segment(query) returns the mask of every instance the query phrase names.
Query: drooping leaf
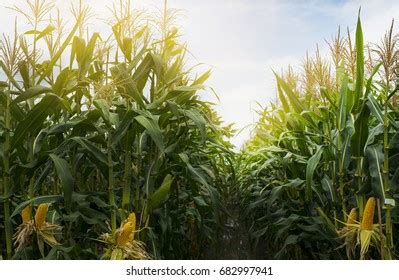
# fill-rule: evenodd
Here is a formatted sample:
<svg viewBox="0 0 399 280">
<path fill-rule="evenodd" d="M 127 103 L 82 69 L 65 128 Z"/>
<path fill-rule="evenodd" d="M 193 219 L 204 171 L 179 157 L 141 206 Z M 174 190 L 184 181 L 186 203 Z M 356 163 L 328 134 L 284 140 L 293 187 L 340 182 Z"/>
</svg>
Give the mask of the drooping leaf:
<svg viewBox="0 0 399 280">
<path fill-rule="evenodd" d="M 51 90 L 53 89 L 39 85 L 37 85 L 28 89 L 24 92 L 17 96 L 19 97 L 15 98 L 13 102 L 15 103 L 19 103 L 35 97 L 44 93 L 48 93 L 53 91 Z"/>
<path fill-rule="evenodd" d="M 306 172 L 306 196 L 309 201 L 311 199 L 312 187 L 313 176 L 317 166 L 319 164 L 323 151 L 324 150 L 322 146 L 318 146 L 316 151 L 314 155 L 310 157 L 307 163 Z"/>
<path fill-rule="evenodd" d="M 161 204 L 167 197 L 169 194 L 173 179 L 172 175 L 168 174 L 169 175 L 166 175 L 161 185 L 151 196 L 149 201 L 149 205 L 150 209 L 154 209 L 158 208 Z"/>
<path fill-rule="evenodd" d="M 377 144 L 367 147 L 366 151 L 366 155 L 369 163 L 369 171 L 371 178 L 371 185 L 374 192 L 381 200 L 381 201 L 385 201 L 385 197 L 384 184 L 382 169 L 383 163 L 384 158 L 381 145 Z"/>
<path fill-rule="evenodd" d="M 146 131 L 150 136 L 161 152 L 162 154 L 164 151 L 164 145 L 162 132 L 158 124 L 154 119 L 150 119 L 142 115 L 140 115 L 135 117 L 135 119 L 140 125 L 144 127 Z"/>
<path fill-rule="evenodd" d="M 41 205 L 39 204 L 46 203 L 55 203 L 61 201 L 63 198 L 63 196 L 59 195 L 48 195 L 44 196 L 41 196 L 33 198 L 29 200 L 23 202 L 18 205 L 15 209 L 11 215 L 11 218 L 22 212 L 21 211 L 25 208 L 25 207 L 31 204 L 34 206 Z"/>
<path fill-rule="evenodd" d="M 67 161 L 61 158 L 54 154 L 49 155 L 53 162 L 56 170 L 57 171 L 57 175 L 61 182 L 63 188 L 64 194 L 64 198 L 65 208 L 70 209 L 72 202 L 72 195 L 74 188 L 74 180 L 72 175 L 68 164 Z"/>
</svg>

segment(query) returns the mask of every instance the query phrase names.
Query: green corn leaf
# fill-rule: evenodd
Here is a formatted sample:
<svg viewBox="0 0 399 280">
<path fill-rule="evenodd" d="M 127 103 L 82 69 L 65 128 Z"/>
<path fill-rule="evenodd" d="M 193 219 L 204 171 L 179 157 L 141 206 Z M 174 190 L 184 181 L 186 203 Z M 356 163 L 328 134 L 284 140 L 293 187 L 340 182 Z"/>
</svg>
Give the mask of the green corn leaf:
<svg viewBox="0 0 399 280">
<path fill-rule="evenodd" d="M 158 208 L 166 199 L 169 194 L 173 179 L 172 175 L 168 174 L 169 175 L 166 175 L 161 185 L 150 197 L 149 203 L 149 207 L 151 210 L 154 209 Z"/>
<path fill-rule="evenodd" d="M 77 20 L 74 26 L 71 31 L 58 50 L 51 59 L 47 65 L 46 69 L 40 77 L 37 83 L 40 84 L 44 79 L 50 75 L 53 70 L 53 68 L 70 43 L 75 33 L 79 27 L 83 19 L 81 15 Z"/>
<path fill-rule="evenodd" d="M 353 111 L 356 112 L 358 111 L 361 100 L 363 97 L 364 75 L 364 51 L 363 34 L 361 25 L 360 14 L 358 16 L 356 31 L 356 39 L 355 43 L 356 51 L 356 74 L 355 93 Z"/>
<path fill-rule="evenodd" d="M 370 76 L 367 80 L 366 85 L 365 97 L 367 98 L 371 91 L 373 83 L 373 79 L 376 73 L 377 75 L 378 71 L 383 63 L 382 61 L 375 66 L 373 68 L 372 72 Z"/>
<path fill-rule="evenodd" d="M 339 114 L 337 118 L 337 128 L 339 131 L 343 130 L 346 123 L 347 116 L 348 112 L 348 105 L 350 106 L 348 103 L 348 78 L 349 77 L 345 76 L 341 86 L 339 100 L 338 106 L 339 110 Z"/>
<path fill-rule="evenodd" d="M 15 98 L 13 102 L 15 103 L 19 103 L 35 97 L 42 94 L 52 92 L 52 89 L 50 88 L 39 85 L 37 85 L 28 89 L 24 92 L 17 96 L 19 97 Z"/>
<path fill-rule="evenodd" d="M 25 118 L 25 114 L 23 110 L 17 104 L 13 102 L 11 102 L 10 106 L 11 114 L 12 118 L 18 122 L 20 122 Z M 0 105 L 4 106 L 5 107 L 7 102 L 7 98 L 9 98 L 10 92 L 7 89 L 5 92 L 1 92 L 0 90 Z"/>
<path fill-rule="evenodd" d="M 399 169 L 396 169 L 396 170 L 390 182 L 390 192 L 391 190 L 394 194 L 398 194 L 399 192 Z"/>
<path fill-rule="evenodd" d="M 99 110 L 103 119 L 108 126 L 111 126 L 112 123 L 110 113 L 110 109 L 108 104 L 106 100 L 102 99 L 97 99 L 93 102 L 95 106 L 98 110 Z"/>
<path fill-rule="evenodd" d="M 24 139 L 28 134 L 34 132 L 41 127 L 43 123 L 49 114 L 51 110 L 54 110 L 54 106 L 58 104 L 58 99 L 54 96 L 45 96 L 28 114 L 24 120 L 17 125 L 14 135 L 12 139 L 12 146 L 11 144 L 12 149 L 16 148 Z"/>
<path fill-rule="evenodd" d="M 207 71 L 195 79 L 193 83 L 192 82 L 191 86 L 203 85 L 209 78 L 211 74 L 211 70 L 209 70 Z"/>
<path fill-rule="evenodd" d="M 148 80 L 148 79 L 150 72 L 154 65 L 154 60 L 151 54 L 147 54 L 144 58 L 141 63 L 137 68 L 133 75 L 132 79 L 136 82 L 137 91 L 141 94 L 143 90 Z"/>
<path fill-rule="evenodd" d="M 331 180 L 327 174 L 325 174 L 321 181 L 322 186 L 325 191 L 328 191 L 329 195 L 330 195 L 331 201 L 335 203 L 337 200 L 336 195 L 336 191 L 333 185 L 333 181 Z"/>
<path fill-rule="evenodd" d="M 136 115 L 137 117 L 137 113 L 133 111 L 128 111 L 124 116 L 121 122 L 119 123 L 114 132 L 112 135 L 112 146 L 114 146 L 118 144 L 125 134 L 129 128 L 129 127 L 133 122 Z"/>
<path fill-rule="evenodd" d="M 153 53 L 151 53 L 151 55 L 153 62 L 153 68 L 155 72 L 157 77 L 162 81 L 165 82 L 164 77 L 164 67 L 163 63 L 162 58 L 161 56 Z"/>
<path fill-rule="evenodd" d="M 19 83 L 17 82 L 12 74 L 8 69 L 8 68 L 1 59 L 0 62 L 0 66 L 3 70 L 7 77 L 11 82 L 13 86 L 21 92 L 25 91 L 21 88 L 21 87 Z"/>
<path fill-rule="evenodd" d="M 370 94 L 368 100 L 367 105 L 374 116 L 380 123 L 380 124 L 384 124 L 384 117 L 387 117 L 390 124 L 390 125 L 396 129 L 399 129 L 399 125 L 398 124 L 395 120 L 392 114 L 388 111 L 388 112 L 387 116 L 384 116 L 384 110 L 381 104 L 379 104 L 377 100 Z"/>
<path fill-rule="evenodd" d="M 280 102 L 281 100 L 282 107 L 287 114 L 290 110 L 288 103 L 284 95 L 280 85 L 278 84 L 277 83 L 277 87 L 279 98 Z"/>
<path fill-rule="evenodd" d="M 123 53 L 125 57 L 128 61 L 131 61 L 132 57 L 133 45 L 133 39 L 131 38 L 123 38 L 123 44 L 122 42 L 123 48 L 121 48 Z"/>
<path fill-rule="evenodd" d="M 79 65 L 81 73 L 82 74 L 86 74 L 89 70 L 93 59 L 93 55 L 95 50 L 96 44 L 97 41 L 100 37 L 99 33 L 94 33 L 88 43 L 84 47 L 82 44 L 82 49 L 76 49 L 77 55 L 78 58 L 79 56 Z M 85 44 L 84 41 L 83 39 L 83 44 Z"/>
<path fill-rule="evenodd" d="M 202 141 L 205 141 L 206 133 L 206 126 L 207 122 L 200 112 L 197 110 L 193 108 L 194 109 L 186 110 L 181 109 L 180 112 L 181 112 L 194 122 L 194 123 L 198 128 L 200 130 Z"/>
<path fill-rule="evenodd" d="M 111 73 L 115 82 L 117 82 L 119 86 L 119 90 L 126 95 L 131 97 L 142 107 L 144 107 L 144 98 L 142 92 L 138 88 L 136 84 L 133 80 L 129 73 L 124 64 L 119 64 L 115 66 L 110 68 Z"/>
<path fill-rule="evenodd" d="M 336 101 L 333 94 L 331 94 L 331 93 L 327 88 L 323 87 L 321 87 L 320 90 L 321 95 L 325 97 L 329 102 L 329 106 L 330 105 L 335 109 L 337 109 Z"/>
<path fill-rule="evenodd" d="M 294 111 L 299 114 L 304 110 L 302 103 L 301 103 L 296 94 L 283 79 L 282 79 L 275 73 L 274 73 L 277 80 L 278 86 L 279 84 L 284 91 L 287 96 L 290 103 Z"/>
<path fill-rule="evenodd" d="M 56 94 L 61 97 L 64 97 L 64 95 L 66 92 L 68 83 L 73 79 L 75 75 L 73 71 L 68 68 L 64 68 L 59 74 L 55 82 L 52 87 L 55 94 Z"/>
<path fill-rule="evenodd" d="M 108 160 L 106 155 L 97 147 L 88 140 L 84 138 L 80 137 L 74 137 L 70 139 L 79 144 L 82 148 L 96 159 L 101 163 L 107 166 L 108 166 Z"/>
<path fill-rule="evenodd" d="M 29 64 L 27 60 L 20 60 L 22 61 L 18 62 L 18 69 L 20 74 L 23 81 L 24 88 L 27 89 L 31 87 L 30 82 Z"/>
<path fill-rule="evenodd" d="M 366 152 L 366 156 L 368 160 L 369 164 L 369 171 L 371 178 L 371 185 L 374 192 L 381 200 L 381 201 L 385 201 L 385 196 L 383 176 L 382 169 L 384 157 L 381 144 L 376 144 L 371 146 L 367 147 Z"/>
<path fill-rule="evenodd" d="M 52 160 L 54 164 L 59 179 L 60 179 L 64 192 L 64 201 L 66 209 L 70 209 L 72 204 L 72 195 L 74 187 L 74 180 L 72 175 L 68 164 L 67 161 L 61 158 L 54 154 L 50 154 L 49 156 Z"/>
<path fill-rule="evenodd" d="M 56 28 L 51 24 L 47 26 L 44 30 L 40 32 L 38 36 L 35 38 L 38 40 L 42 38 L 47 35 L 51 34 Z"/>
<path fill-rule="evenodd" d="M 364 104 L 361 107 L 360 112 L 357 117 L 354 124 L 355 132 L 352 137 L 351 142 L 351 147 L 352 155 L 355 157 L 363 157 L 364 155 L 365 147 L 368 139 L 369 133 L 369 121 L 370 111 L 368 106 Z"/>
<path fill-rule="evenodd" d="M 323 151 L 323 146 L 318 146 L 316 151 L 314 155 L 310 157 L 307 163 L 306 172 L 306 194 L 307 200 L 311 200 L 312 186 L 312 182 L 314 173 L 318 164 L 319 164 Z"/>
<path fill-rule="evenodd" d="M 164 151 L 164 144 L 162 132 L 158 124 L 154 119 L 150 119 L 142 115 L 140 115 L 135 117 L 135 119 L 141 126 L 145 128 L 146 131 L 150 136 L 161 152 L 162 154 Z"/>
<path fill-rule="evenodd" d="M 392 149 L 399 149 L 399 132 L 396 132 L 389 142 L 389 148 Z"/>
<path fill-rule="evenodd" d="M 59 195 L 45 195 L 47 196 L 42 196 L 36 197 L 32 199 L 25 201 L 21 203 L 16 207 L 11 216 L 11 218 L 22 212 L 21 211 L 25 208 L 25 207 L 31 204 L 34 206 L 36 206 L 43 203 L 53 203 L 60 202 L 63 198 L 63 196 Z"/>
<path fill-rule="evenodd" d="M 381 104 L 380 105 L 371 93 L 368 97 L 367 105 L 369 108 L 374 117 L 382 124 L 384 124 L 384 110 Z M 398 124 L 393 117 L 392 114 L 388 113 L 387 117 L 389 121 L 390 125 L 396 129 L 399 129 L 399 125 Z"/>
</svg>

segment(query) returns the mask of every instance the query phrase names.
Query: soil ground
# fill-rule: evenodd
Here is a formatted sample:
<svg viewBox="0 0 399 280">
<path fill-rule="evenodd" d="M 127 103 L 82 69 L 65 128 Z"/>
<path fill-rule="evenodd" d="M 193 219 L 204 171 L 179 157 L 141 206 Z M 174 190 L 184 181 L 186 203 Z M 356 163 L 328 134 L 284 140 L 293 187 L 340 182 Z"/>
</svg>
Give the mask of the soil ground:
<svg viewBox="0 0 399 280">
<path fill-rule="evenodd" d="M 207 259 L 213 259 L 236 260 L 244 260 L 253 259 L 254 257 L 252 253 L 249 238 L 248 229 L 246 225 L 239 212 L 239 205 L 231 205 L 228 210 L 228 212 L 230 215 L 227 219 L 224 226 L 224 230 L 221 234 L 218 244 L 215 248 L 209 248 Z"/>
</svg>

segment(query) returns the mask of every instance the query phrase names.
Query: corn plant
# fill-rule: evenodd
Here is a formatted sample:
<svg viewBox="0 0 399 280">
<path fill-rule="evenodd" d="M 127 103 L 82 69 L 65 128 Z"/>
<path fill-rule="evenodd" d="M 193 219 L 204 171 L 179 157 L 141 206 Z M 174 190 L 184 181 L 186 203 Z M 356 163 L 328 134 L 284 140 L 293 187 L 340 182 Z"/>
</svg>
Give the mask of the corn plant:
<svg viewBox="0 0 399 280">
<path fill-rule="evenodd" d="M 358 19 L 354 41 L 349 31 L 346 39 L 339 33 L 329 45 L 332 60 L 322 59 L 318 50 L 313 58 L 307 55 L 303 67 L 303 73 L 293 73 L 291 68 L 281 75 L 276 73 L 278 102 L 260 112 L 260 119 L 237 164 L 243 201 L 242 205 L 252 223 L 250 234 L 255 245 L 267 239 L 278 240 L 278 244 L 270 244 L 277 258 L 392 258 L 396 250 L 393 231 L 396 218 L 391 217 L 395 209 L 396 185 L 396 152 L 397 113 L 394 107 L 396 88 L 395 74 L 397 51 L 396 39 L 391 28 L 384 38 L 381 45 L 370 45 L 365 48 L 360 17 Z M 360 214 L 357 222 L 347 222 L 350 208 Z M 365 204 L 366 198 L 377 198 L 369 209 L 376 207 L 378 211 L 367 210 Z M 364 228 L 359 224 L 366 219 L 371 226 Z M 366 59 L 365 50 L 369 51 Z M 344 246 L 347 251 L 340 251 Z M 379 219 L 373 217 L 378 213 Z"/>
<path fill-rule="evenodd" d="M 130 1 L 119 1 L 110 7 L 109 34 L 91 32 L 88 24 L 93 18 L 89 7 L 80 1 L 72 7 L 74 22 L 69 26 L 63 22 L 51 1 L 41 0 L 27 1 L 26 9 L 13 7 L 33 28 L 21 34 L 16 29 L 13 38 L 5 36 L 1 42 L 1 64 L 3 79 L 0 90 L 2 194 L 1 198 L 4 229 L 1 239 L 3 257 L 19 259 L 50 258 L 128 259 L 201 257 L 216 239 L 223 215 L 222 190 L 231 178 L 225 174 L 232 165 L 231 145 L 224 139 L 232 134 L 231 127 L 223 127 L 211 104 L 201 98 L 199 92 L 206 89 L 204 85 L 211 72 L 193 75 L 186 65 L 186 45 L 179 42 L 179 31 L 175 24 L 176 12 L 165 5 L 156 19 L 145 12 L 132 9 Z M 33 231 L 15 230 L 19 223 L 23 229 L 35 222 L 20 222 L 28 210 L 37 211 L 46 204 L 46 220 L 57 227 L 53 241 L 37 243 L 32 235 L 40 236 L 40 227 Z M 131 220 L 133 214 L 137 219 Z"/>
</svg>

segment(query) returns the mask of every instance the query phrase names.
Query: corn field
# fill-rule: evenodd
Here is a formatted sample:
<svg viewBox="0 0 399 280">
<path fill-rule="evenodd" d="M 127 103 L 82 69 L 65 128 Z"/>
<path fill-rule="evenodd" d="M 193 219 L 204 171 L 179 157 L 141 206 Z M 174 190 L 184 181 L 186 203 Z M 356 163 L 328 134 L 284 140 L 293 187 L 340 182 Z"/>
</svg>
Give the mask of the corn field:
<svg viewBox="0 0 399 280">
<path fill-rule="evenodd" d="M 221 259 L 231 257 L 221 253 L 223 249 L 237 250 L 238 244 L 230 235 L 239 226 L 247 254 L 245 258 L 272 259 L 397 259 L 399 214 L 396 204 L 399 191 L 399 114 L 397 108 L 399 37 L 393 33 L 394 22 L 378 44 L 364 42 L 359 11 L 355 33 L 339 31 L 328 44 L 330 56 L 323 56 L 318 48 L 315 54 L 306 56 L 299 71 L 290 67 L 281 73 L 275 72 L 277 100 L 258 111 L 259 116 L 250 138 L 238 153 L 230 141 L 237 131 L 232 124 L 225 124 L 216 110 L 216 105 L 202 96 L 204 91 L 213 92 L 207 83 L 211 71 L 201 72 L 187 64 L 188 47 L 181 39 L 177 20 L 179 12 L 165 4 L 156 15 L 133 9 L 131 0 L 120 0 L 111 5 L 104 33 L 92 33 L 89 27 L 93 18 L 90 7 L 78 0 L 71 8 L 73 22 L 66 23 L 55 5 L 50 0 L 26 0 L 25 5 L 8 7 L 19 14 L 13 34 L 3 34 L 0 44 L 0 259 Z M 19 23 L 23 20 L 28 23 L 28 30 L 20 30 Z"/>
</svg>

